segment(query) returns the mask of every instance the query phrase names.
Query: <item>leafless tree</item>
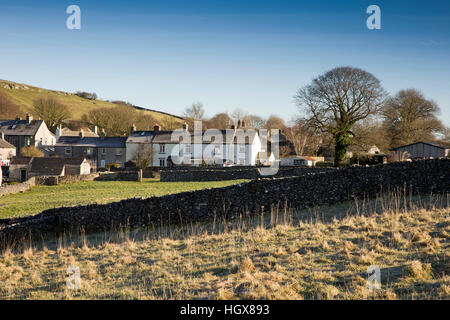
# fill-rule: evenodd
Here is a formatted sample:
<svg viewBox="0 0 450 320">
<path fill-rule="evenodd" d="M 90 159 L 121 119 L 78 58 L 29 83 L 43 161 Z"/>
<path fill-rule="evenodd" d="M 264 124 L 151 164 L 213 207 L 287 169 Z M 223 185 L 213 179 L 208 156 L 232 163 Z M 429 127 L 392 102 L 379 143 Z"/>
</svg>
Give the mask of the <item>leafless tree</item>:
<svg viewBox="0 0 450 320">
<path fill-rule="evenodd" d="M 231 124 L 231 119 L 229 115 L 226 113 L 220 113 L 215 115 L 208 120 L 206 122 L 205 126 L 208 128 L 216 129 L 221 130 L 229 128 L 230 122 Z"/>
<path fill-rule="evenodd" d="M 371 74 L 361 69 L 350 67 L 339 67 L 329 71 L 313 80 L 312 83 L 298 90 L 294 98 L 300 109 L 308 115 L 310 124 L 322 131 L 329 133 L 333 136 L 335 143 L 335 165 L 342 164 L 346 154 L 347 149 L 350 144 L 350 138 L 354 124 L 379 111 L 382 105 L 385 96 L 385 92 L 381 85 L 379 80 Z"/>
<path fill-rule="evenodd" d="M 391 139 L 390 146 L 394 147 L 419 141 L 431 141 L 436 140 L 435 134 L 443 131 L 444 127 L 442 123 L 437 117 L 440 111 L 439 107 L 434 101 L 426 99 L 422 93 L 414 89 L 400 90 L 394 97 L 388 99 L 383 107 L 382 114 L 384 119 L 384 123 Z"/>
<path fill-rule="evenodd" d="M 72 116 L 67 106 L 61 103 L 54 98 L 50 97 L 46 97 L 44 98 L 39 98 L 33 102 L 34 113 L 39 117 L 45 121 L 50 130 L 55 131 L 57 126 L 63 122 L 63 120 L 69 119 Z"/>
<path fill-rule="evenodd" d="M 265 128 L 268 130 L 273 129 L 279 129 L 283 131 L 286 127 L 285 121 L 280 117 L 275 115 L 271 115 L 267 120 L 265 124 Z"/>
<path fill-rule="evenodd" d="M 191 104 L 191 107 L 186 108 L 184 112 L 184 115 L 189 118 L 193 120 L 204 120 L 204 117 L 205 111 L 202 104 L 199 102 Z"/>
<path fill-rule="evenodd" d="M 153 153 L 153 148 L 151 144 L 140 144 L 138 148 L 135 155 L 136 167 L 143 170 L 147 168 L 152 165 L 153 161 L 154 151 Z"/>
<path fill-rule="evenodd" d="M 295 120 L 293 125 L 288 127 L 284 131 L 285 135 L 288 140 L 292 142 L 294 148 L 297 155 L 316 155 L 318 151 L 321 141 L 321 137 L 314 128 L 310 127 L 305 119 L 300 118 Z"/>
</svg>

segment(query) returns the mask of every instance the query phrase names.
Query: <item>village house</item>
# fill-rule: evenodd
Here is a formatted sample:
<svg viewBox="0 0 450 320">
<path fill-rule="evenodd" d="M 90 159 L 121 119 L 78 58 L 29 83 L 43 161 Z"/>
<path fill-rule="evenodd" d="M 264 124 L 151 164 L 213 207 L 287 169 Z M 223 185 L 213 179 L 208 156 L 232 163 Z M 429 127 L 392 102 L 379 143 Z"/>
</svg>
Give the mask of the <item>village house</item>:
<svg viewBox="0 0 450 320">
<path fill-rule="evenodd" d="M 303 156 L 292 156 L 290 157 L 282 158 L 280 161 L 280 166 L 307 166 L 312 167 L 310 166 L 315 166 L 316 162 L 317 162 L 315 158 L 311 157 Z"/>
<path fill-rule="evenodd" d="M 86 158 L 90 163 L 91 167 L 94 171 L 98 168 L 104 168 L 110 164 L 116 164 L 123 168 L 126 161 L 126 143 L 127 137 L 106 137 L 103 132 L 99 137 L 85 137 L 83 131 L 81 131 L 78 136 L 60 136 L 55 146 L 55 154 L 62 158 Z"/>
<path fill-rule="evenodd" d="M 256 165 L 258 156 L 262 149 L 258 133 L 256 130 L 246 129 L 242 127 L 223 130 L 207 130 L 202 132 L 201 135 L 196 135 L 189 132 L 186 122 L 180 131 L 163 131 L 159 125 L 155 125 L 153 131 L 136 131 L 133 127 L 126 143 L 127 147 L 127 154 L 126 161 L 132 161 L 136 159 L 137 152 L 140 146 L 147 145 L 151 145 L 153 149 L 153 156 L 152 165 L 158 167 L 164 167 L 172 165 L 201 165 L 204 163 L 221 165 L 226 161 L 230 161 L 236 165 Z"/>
<path fill-rule="evenodd" d="M 437 144 L 428 142 L 423 142 L 421 141 L 410 144 L 397 147 L 390 150 L 394 160 L 416 159 L 425 158 L 436 158 L 447 157 L 449 154 L 449 149 Z"/>
<path fill-rule="evenodd" d="M 33 146 L 40 148 L 47 146 L 53 146 L 56 142 L 56 137 L 48 128 L 43 120 L 33 120 L 33 116 L 27 115 L 25 120 L 18 118 L 14 120 L 0 120 L 0 129 L 4 134 L 5 140 L 16 147 L 16 154 L 20 154 L 22 147 Z"/>
<path fill-rule="evenodd" d="M 75 158 L 43 158 L 21 157 L 13 157 L 10 163 L 9 174 L 9 180 L 12 182 L 23 182 L 35 176 L 55 176 L 78 175 L 90 174 L 90 164 L 86 159 L 82 158 L 77 159 Z"/>
</svg>

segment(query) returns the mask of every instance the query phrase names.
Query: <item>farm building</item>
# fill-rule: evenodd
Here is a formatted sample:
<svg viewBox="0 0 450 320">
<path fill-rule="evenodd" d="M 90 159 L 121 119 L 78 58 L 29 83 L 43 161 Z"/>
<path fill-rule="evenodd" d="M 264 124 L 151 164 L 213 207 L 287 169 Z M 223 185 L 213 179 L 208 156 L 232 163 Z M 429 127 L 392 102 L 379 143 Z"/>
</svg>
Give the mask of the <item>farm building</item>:
<svg viewBox="0 0 450 320">
<path fill-rule="evenodd" d="M 426 158 L 437 158 L 444 157 L 448 156 L 449 150 L 444 147 L 434 143 L 424 142 L 416 142 L 414 143 L 398 147 L 390 150 L 395 160 L 409 159 Z"/>
<path fill-rule="evenodd" d="M 316 162 L 315 158 L 303 156 L 292 156 L 294 157 L 289 157 L 281 159 L 280 162 L 280 166 L 314 166 Z"/>
<path fill-rule="evenodd" d="M 90 174 L 90 164 L 86 159 L 54 158 L 42 158 L 20 157 L 14 157 L 10 163 L 9 180 L 17 182 L 23 182 L 34 176 L 55 176 L 78 175 Z"/>
</svg>

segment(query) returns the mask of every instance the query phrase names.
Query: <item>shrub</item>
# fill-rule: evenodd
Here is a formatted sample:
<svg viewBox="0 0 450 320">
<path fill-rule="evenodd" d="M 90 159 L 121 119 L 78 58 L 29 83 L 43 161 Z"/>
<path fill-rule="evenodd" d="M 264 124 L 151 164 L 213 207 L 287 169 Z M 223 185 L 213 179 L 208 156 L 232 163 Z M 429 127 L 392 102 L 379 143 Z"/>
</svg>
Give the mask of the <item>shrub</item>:
<svg viewBox="0 0 450 320">
<path fill-rule="evenodd" d="M 82 98 L 90 100 L 96 100 L 97 98 L 97 97 L 96 93 L 92 93 L 86 92 L 78 91 L 74 94 Z"/>
<path fill-rule="evenodd" d="M 34 146 L 30 146 L 26 147 L 23 147 L 21 150 L 21 155 L 24 157 L 43 157 L 44 155 L 44 154 L 41 150 Z"/>
</svg>

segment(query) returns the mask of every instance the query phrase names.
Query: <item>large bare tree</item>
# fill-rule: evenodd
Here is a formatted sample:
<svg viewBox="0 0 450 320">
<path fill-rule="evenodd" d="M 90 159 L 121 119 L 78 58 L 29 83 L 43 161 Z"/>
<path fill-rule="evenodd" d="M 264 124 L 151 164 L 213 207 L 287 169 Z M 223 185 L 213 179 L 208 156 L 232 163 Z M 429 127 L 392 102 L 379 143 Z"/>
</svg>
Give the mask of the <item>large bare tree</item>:
<svg viewBox="0 0 450 320">
<path fill-rule="evenodd" d="M 187 117 L 192 119 L 193 120 L 202 120 L 204 119 L 205 111 L 202 104 L 202 103 L 197 102 L 199 103 L 194 103 L 189 107 L 185 109 L 184 114 Z"/>
<path fill-rule="evenodd" d="M 57 126 L 65 120 L 70 118 L 71 114 L 67 106 L 61 103 L 53 97 L 46 97 L 44 98 L 39 98 L 33 102 L 34 113 L 39 117 L 44 120 L 48 127 L 54 132 Z"/>
<path fill-rule="evenodd" d="M 390 146 L 394 147 L 419 141 L 432 141 L 436 140 L 435 134 L 443 132 L 444 128 L 443 124 L 437 117 L 440 111 L 439 107 L 434 101 L 426 99 L 422 93 L 414 89 L 400 90 L 395 96 L 387 100 L 382 113 L 386 129 L 391 137 Z"/>
<path fill-rule="evenodd" d="M 150 144 L 140 144 L 138 148 L 135 155 L 136 167 L 143 170 L 151 166 L 153 162 L 153 158 L 154 154 L 152 145 Z"/>
<path fill-rule="evenodd" d="M 309 118 L 309 123 L 323 132 L 327 132 L 333 136 L 335 145 L 335 165 L 340 165 L 345 158 L 352 134 L 352 128 L 354 124 L 376 113 L 380 110 L 385 96 L 385 92 L 377 78 L 370 73 L 358 68 L 350 67 L 339 67 L 329 71 L 313 80 L 312 83 L 298 90 L 294 98 L 301 111 L 305 111 Z"/>
<path fill-rule="evenodd" d="M 322 137 L 317 133 L 315 129 L 308 125 L 307 120 L 300 118 L 295 119 L 293 124 L 284 130 L 286 138 L 293 144 L 295 152 L 298 156 L 305 155 L 316 155 L 319 149 L 322 139 Z"/>
</svg>

